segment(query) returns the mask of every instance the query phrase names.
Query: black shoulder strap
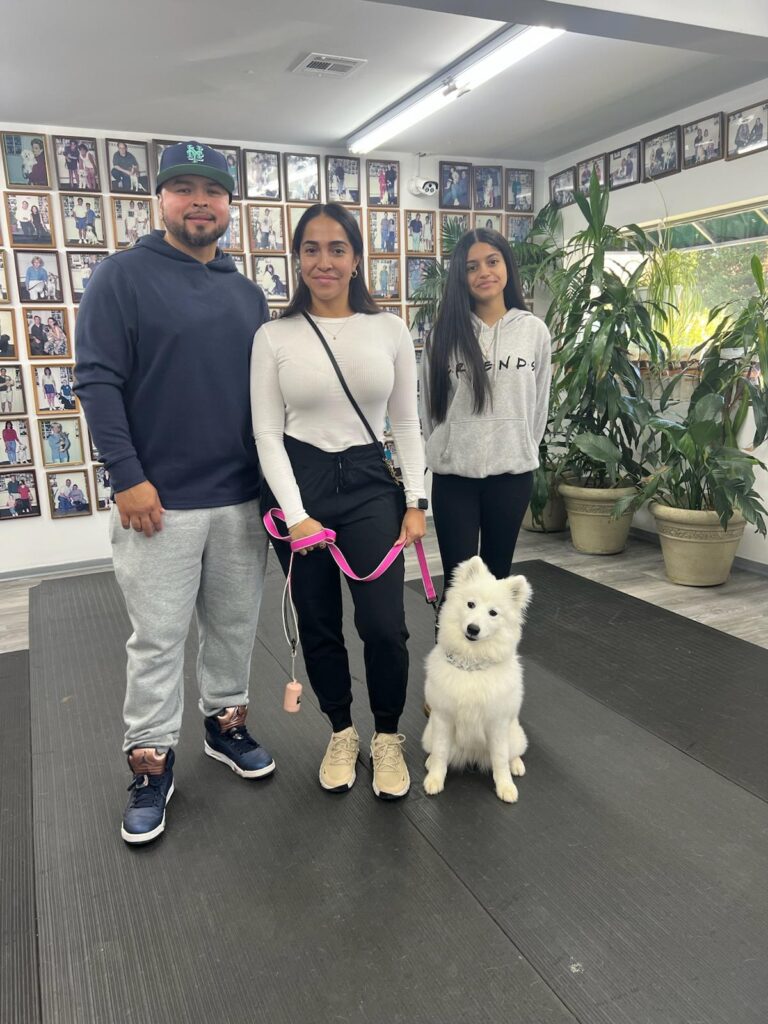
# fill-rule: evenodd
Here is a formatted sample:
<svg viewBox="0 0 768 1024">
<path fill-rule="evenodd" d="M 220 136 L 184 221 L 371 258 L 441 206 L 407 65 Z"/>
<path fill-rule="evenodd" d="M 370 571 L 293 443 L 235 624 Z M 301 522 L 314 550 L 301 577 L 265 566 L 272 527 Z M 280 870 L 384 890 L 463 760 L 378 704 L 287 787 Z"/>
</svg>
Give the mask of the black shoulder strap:
<svg viewBox="0 0 768 1024">
<path fill-rule="evenodd" d="M 348 399 L 374 442 L 378 445 L 381 443 L 375 434 L 355 399 L 349 389 L 336 360 L 326 340 L 323 336 L 317 325 L 307 312 L 303 311 L 302 315 L 314 331 L 322 344 L 334 369 L 341 385 Z"/>
</svg>

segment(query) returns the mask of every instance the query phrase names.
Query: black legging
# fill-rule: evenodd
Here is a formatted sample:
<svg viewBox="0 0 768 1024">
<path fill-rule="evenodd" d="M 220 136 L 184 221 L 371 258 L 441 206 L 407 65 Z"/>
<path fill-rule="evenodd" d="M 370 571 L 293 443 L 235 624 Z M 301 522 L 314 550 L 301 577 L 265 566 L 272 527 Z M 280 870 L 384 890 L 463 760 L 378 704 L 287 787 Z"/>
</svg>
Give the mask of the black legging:
<svg viewBox="0 0 768 1024">
<path fill-rule="evenodd" d="M 451 574 L 459 563 L 479 553 L 494 576 L 501 579 L 509 575 L 519 530 L 532 493 L 533 473 L 526 472 L 521 474 L 504 474 L 478 479 L 446 474 L 433 474 L 432 499 L 434 522 L 444 573 L 444 593 L 449 583 Z"/>
</svg>

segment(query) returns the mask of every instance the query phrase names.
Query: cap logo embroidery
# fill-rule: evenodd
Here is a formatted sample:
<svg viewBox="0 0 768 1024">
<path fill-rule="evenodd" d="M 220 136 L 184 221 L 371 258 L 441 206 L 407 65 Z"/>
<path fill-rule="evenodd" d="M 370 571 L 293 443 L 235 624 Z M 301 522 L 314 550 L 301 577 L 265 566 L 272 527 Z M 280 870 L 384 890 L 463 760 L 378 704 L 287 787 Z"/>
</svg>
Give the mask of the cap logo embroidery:
<svg viewBox="0 0 768 1024">
<path fill-rule="evenodd" d="M 202 146 L 198 146 L 188 145 L 186 151 L 188 160 L 192 163 L 203 163 L 205 158 L 204 155 L 204 151 Z"/>
</svg>

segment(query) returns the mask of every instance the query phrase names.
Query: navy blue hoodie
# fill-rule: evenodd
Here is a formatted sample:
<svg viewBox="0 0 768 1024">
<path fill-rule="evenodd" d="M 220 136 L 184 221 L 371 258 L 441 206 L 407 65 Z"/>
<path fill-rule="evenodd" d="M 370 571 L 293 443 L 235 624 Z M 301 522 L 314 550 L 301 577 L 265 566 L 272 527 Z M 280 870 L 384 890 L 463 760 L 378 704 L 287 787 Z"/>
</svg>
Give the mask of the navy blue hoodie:
<svg viewBox="0 0 768 1024">
<path fill-rule="evenodd" d="M 83 405 L 93 439 L 111 476 L 114 489 L 119 492 L 148 479 L 156 488 L 165 509 L 209 508 L 241 503 L 259 496 L 258 458 L 252 434 L 249 387 L 249 364 L 254 333 L 269 317 L 263 291 L 239 273 L 230 256 L 219 253 L 205 265 L 168 244 L 159 230 L 140 239 L 135 247 L 116 253 L 99 265 L 85 290 L 77 319 L 75 389 Z"/>
</svg>

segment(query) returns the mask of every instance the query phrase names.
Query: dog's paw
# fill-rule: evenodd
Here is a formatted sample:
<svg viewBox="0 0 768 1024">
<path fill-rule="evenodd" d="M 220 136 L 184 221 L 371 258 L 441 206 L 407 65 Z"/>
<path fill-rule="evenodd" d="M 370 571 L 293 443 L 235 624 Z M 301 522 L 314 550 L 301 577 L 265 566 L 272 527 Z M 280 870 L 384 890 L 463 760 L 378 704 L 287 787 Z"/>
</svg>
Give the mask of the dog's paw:
<svg viewBox="0 0 768 1024">
<path fill-rule="evenodd" d="M 511 759 L 510 768 L 512 775 L 520 777 L 525 775 L 525 765 L 520 757 L 515 757 Z"/>
<path fill-rule="evenodd" d="M 514 783 L 511 781 L 509 782 L 503 782 L 496 785 L 496 794 L 503 802 L 513 803 L 518 800 L 518 790 Z"/>
<path fill-rule="evenodd" d="M 445 782 L 445 779 L 436 773 L 430 772 L 425 778 L 423 783 L 424 789 L 427 795 L 436 795 L 443 791 Z"/>
</svg>

